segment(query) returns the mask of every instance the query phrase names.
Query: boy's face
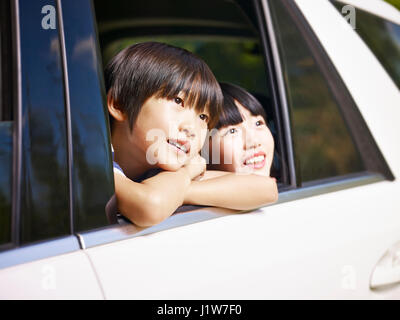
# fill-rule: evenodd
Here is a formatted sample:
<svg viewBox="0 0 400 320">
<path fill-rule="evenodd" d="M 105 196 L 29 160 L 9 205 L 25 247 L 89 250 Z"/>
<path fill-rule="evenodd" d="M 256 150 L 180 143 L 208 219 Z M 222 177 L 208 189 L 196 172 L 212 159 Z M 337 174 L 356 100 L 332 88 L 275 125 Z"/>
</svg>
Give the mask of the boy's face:
<svg viewBox="0 0 400 320">
<path fill-rule="evenodd" d="M 138 116 L 129 138 L 135 148 L 146 156 L 146 161 L 150 164 L 169 171 L 176 171 L 185 164 L 192 158 L 199 153 L 204 143 L 207 133 L 208 112 L 199 113 L 193 108 L 189 108 L 185 103 L 183 96 L 179 96 L 171 100 L 152 96 L 144 103 Z"/>
<path fill-rule="evenodd" d="M 251 173 L 269 176 L 274 153 L 274 141 L 271 133 L 266 124 L 265 119 L 261 116 L 254 116 L 239 103 L 235 101 L 244 121 L 236 125 L 227 126 L 220 129 L 216 135 L 211 138 L 210 149 L 210 153 L 214 149 L 219 147 L 220 157 L 220 163 L 217 168 L 224 171 L 243 173 Z"/>
</svg>

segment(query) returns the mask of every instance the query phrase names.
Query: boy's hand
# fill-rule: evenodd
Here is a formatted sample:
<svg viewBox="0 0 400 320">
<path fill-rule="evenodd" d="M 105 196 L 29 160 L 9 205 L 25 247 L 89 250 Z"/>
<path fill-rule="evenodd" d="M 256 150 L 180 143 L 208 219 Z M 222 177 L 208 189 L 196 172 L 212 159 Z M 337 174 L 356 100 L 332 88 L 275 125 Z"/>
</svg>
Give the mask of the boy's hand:
<svg viewBox="0 0 400 320">
<path fill-rule="evenodd" d="M 204 173 L 206 169 L 206 160 L 198 154 L 194 157 L 186 164 L 182 167 L 184 168 L 192 181 L 196 178 L 201 177 Z"/>
</svg>

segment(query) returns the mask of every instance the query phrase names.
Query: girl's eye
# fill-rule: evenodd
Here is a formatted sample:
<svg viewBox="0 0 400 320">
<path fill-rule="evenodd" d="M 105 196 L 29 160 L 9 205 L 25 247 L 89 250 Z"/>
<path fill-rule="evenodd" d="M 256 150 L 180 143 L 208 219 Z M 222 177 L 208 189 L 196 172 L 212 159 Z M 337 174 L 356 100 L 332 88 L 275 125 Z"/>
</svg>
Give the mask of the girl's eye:
<svg viewBox="0 0 400 320">
<path fill-rule="evenodd" d="M 205 114 L 202 114 L 199 116 L 201 120 L 206 121 L 208 121 L 209 117 Z"/>
<path fill-rule="evenodd" d="M 181 98 L 177 97 L 175 99 L 174 97 L 174 102 L 177 104 L 182 106 L 183 108 L 184 106 L 184 102 Z"/>
<path fill-rule="evenodd" d="M 257 121 L 256 122 L 256 126 L 260 126 L 264 124 L 264 121 L 260 120 L 259 120 Z"/>
</svg>

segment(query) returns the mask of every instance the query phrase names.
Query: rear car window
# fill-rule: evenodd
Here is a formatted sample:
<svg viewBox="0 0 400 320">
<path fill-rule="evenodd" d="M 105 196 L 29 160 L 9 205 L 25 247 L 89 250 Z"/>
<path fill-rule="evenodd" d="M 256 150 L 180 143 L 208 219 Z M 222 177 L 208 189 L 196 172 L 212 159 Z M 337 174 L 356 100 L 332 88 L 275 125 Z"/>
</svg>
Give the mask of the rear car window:
<svg viewBox="0 0 400 320">
<path fill-rule="evenodd" d="M 288 102 L 291 114 L 292 132 L 295 148 L 295 155 L 300 181 L 305 182 L 347 175 L 364 171 L 365 168 L 359 152 L 350 133 L 348 125 L 343 118 L 337 101 L 321 68 L 303 35 L 297 27 L 292 17 L 285 6 L 281 1 L 270 1 L 272 16 L 276 34 L 286 88 Z"/>
</svg>

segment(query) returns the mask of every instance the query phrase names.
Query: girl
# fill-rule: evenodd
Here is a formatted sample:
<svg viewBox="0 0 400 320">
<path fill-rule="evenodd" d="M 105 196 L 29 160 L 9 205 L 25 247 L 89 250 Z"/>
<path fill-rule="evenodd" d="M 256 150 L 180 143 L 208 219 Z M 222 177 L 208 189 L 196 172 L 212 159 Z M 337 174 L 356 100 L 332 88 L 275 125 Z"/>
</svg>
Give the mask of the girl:
<svg viewBox="0 0 400 320">
<path fill-rule="evenodd" d="M 208 167 L 209 169 L 240 173 L 252 173 L 269 177 L 274 154 L 274 141 L 271 132 L 267 126 L 266 115 L 264 109 L 255 97 L 242 88 L 233 84 L 221 83 L 220 84 L 224 98 L 223 108 L 216 127 L 218 131 L 210 138 L 210 153 L 214 154 L 219 151 L 219 159 L 212 161 Z M 216 175 L 221 175 L 221 172 L 215 172 L 209 171 L 205 178 L 209 178 Z"/>
</svg>

